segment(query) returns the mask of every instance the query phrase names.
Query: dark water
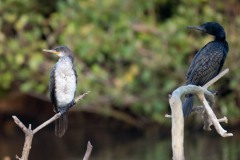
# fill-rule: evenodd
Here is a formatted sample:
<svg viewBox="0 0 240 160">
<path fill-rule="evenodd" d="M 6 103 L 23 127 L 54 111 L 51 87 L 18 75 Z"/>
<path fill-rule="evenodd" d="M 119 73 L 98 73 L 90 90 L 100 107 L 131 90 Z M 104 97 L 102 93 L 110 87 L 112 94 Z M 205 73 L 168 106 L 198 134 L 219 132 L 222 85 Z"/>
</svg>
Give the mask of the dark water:
<svg viewBox="0 0 240 160">
<path fill-rule="evenodd" d="M 90 159 L 95 160 L 164 160 L 171 159 L 171 141 L 170 137 L 160 138 L 160 136 L 146 136 L 135 131 L 121 132 L 121 133 L 112 131 L 109 133 L 104 133 L 100 130 L 95 130 L 94 133 L 75 129 L 70 129 L 64 137 L 60 139 L 54 136 L 52 127 L 35 135 L 29 159 L 36 160 L 77 160 L 82 159 L 86 149 L 87 140 L 90 140 L 94 148 Z M 240 160 L 240 138 L 238 133 L 234 133 L 234 137 L 228 138 L 223 138 L 216 134 L 200 131 L 200 133 L 186 134 L 185 139 L 185 154 L 187 160 Z M 13 160 L 16 154 L 20 155 L 23 144 L 24 136 L 20 130 L 18 135 L 6 136 L 0 136 L 0 159 L 4 159 L 3 157 L 9 157 Z"/>
<path fill-rule="evenodd" d="M 233 137 L 223 138 L 219 136 L 216 132 L 212 131 L 211 133 L 203 131 L 200 131 L 202 132 L 197 134 L 199 135 L 185 136 L 185 155 L 187 160 L 235 160 L 239 160 L 240 158 L 240 141 L 239 132 L 235 132 Z"/>
<path fill-rule="evenodd" d="M 93 146 L 92 154 L 90 158 L 92 160 L 172 160 L 171 139 L 170 135 L 171 129 L 169 128 L 162 129 L 157 126 L 152 127 L 148 125 L 148 129 L 144 131 L 135 129 L 131 126 L 113 119 L 95 114 L 83 112 L 69 112 L 69 128 L 66 133 L 61 139 L 54 136 L 54 124 L 49 125 L 35 135 L 34 134 L 32 146 L 29 158 L 31 160 L 78 160 L 82 159 L 86 150 L 87 142 L 90 140 Z M 228 129 L 229 132 L 233 132 L 234 136 L 233 137 L 225 138 L 220 137 L 214 130 L 210 132 L 206 132 L 201 129 L 197 131 L 185 133 L 185 154 L 186 160 L 240 160 L 240 130 L 233 131 Z M 14 113 L 9 113 L 5 114 L 0 114 L 0 160 L 6 160 L 15 159 L 16 154 L 20 156 L 21 154 L 24 142 L 24 135 L 20 129 L 16 126 L 11 117 Z M 30 108 L 28 104 L 29 98 L 20 97 L 21 100 L 26 98 L 26 104 L 22 105 L 28 107 L 23 110 L 28 112 L 17 117 L 25 124 L 32 123 L 33 128 L 42 123 L 47 119 L 52 116 L 52 105 L 48 106 L 38 101 L 30 106 L 35 106 L 35 108 Z M 185 131 L 188 131 L 188 127 L 185 126 Z M 12 102 L 17 102 L 15 105 L 20 102 L 14 101 Z M 17 108 L 22 108 L 18 106 Z"/>
</svg>

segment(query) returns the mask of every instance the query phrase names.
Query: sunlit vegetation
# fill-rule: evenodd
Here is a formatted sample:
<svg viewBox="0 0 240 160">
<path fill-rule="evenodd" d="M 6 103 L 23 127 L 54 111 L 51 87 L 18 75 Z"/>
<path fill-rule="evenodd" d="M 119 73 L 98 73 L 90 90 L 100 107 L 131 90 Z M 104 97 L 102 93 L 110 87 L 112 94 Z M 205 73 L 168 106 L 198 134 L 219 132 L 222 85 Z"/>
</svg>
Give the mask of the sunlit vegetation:
<svg viewBox="0 0 240 160">
<path fill-rule="evenodd" d="M 168 1 L 164 0 L 136 1 L 96 0 L 82 1 L 67 0 L 41 1 L 23 0 L 19 1 L 9 0 L 2 0 L 0 4 L 0 77 L 0 93 L 3 97 L 13 90 L 48 95 L 49 70 L 58 58 L 42 52 L 42 48 L 50 48 L 60 45 L 67 45 L 74 52 L 76 69 L 79 75 L 77 92 L 82 93 L 86 91 L 92 91 L 81 105 L 99 108 L 108 116 L 110 108 L 130 113 L 138 117 L 145 117 L 150 120 L 160 122 L 169 121 L 164 118 L 164 114 L 169 112 L 168 95 L 176 88 L 185 83 L 185 76 L 189 64 L 196 51 L 213 38 L 212 37 L 187 30 L 186 25 L 198 25 L 207 21 L 216 21 L 223 25 L 226 31 L 230 49 L 224 68 L 230 68 L 230 73 L 213 86 L 220 93 L 216 104 L 221 112 L 233 119 L 239 118 L 240 95 L 239 48 L 240 22 L 239 11 L 240 3 L 236 0 L 229 1 L 227 5 L 224 1 L 214 2 L 203 0 L 195 0 L 191 2 L 184 0 L 178 0 Z"/>
</svg>

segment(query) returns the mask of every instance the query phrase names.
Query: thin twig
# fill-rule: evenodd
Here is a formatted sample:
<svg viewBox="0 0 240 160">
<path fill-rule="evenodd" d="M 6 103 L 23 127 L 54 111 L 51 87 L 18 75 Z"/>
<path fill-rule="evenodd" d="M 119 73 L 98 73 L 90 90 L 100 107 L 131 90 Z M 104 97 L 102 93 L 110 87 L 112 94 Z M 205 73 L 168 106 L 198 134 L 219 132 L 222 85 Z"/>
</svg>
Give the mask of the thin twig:
<svg viewBox="0 0 240 160">
<path fill-rule="evenodd" d="M 223 118 L 217 120 L 220 122 L 228 123 L 228 121 L 227 117 L 224 116 Z"/>
<path fill-rule="evenodd" d="M 165 118 L 172 118 L 172 115 L 166 114 L 165 113 Z"/>
<path fill-rule="evenodd" d="M 84 156 L 83 160 L 89 160 L 89 158 L 91 154 L 93 146 L 91 145 L 90 141 L 88 141 L 87 148 L 87 149 Z"/>
<path fill-rule="evenodd" d="M 33 132 L 34 134 L 46 126 L 58 119 L 61 115 L 61 113 L 56 113 L 53 117 L 46 121 L 42 124 L 33 130 Z M 89 91 L 86 92 L 80 95 L 75 98 L 75 103 L 76 103 L 89 93 L 91 92 Z"/>
<path fill-rule="evenodd" d="M 80 95 L 79 96 L 75 98 L 75 103 L 76 103 L 88 94 L 91 92 L 89 91 L 85 92 L 84 94 Z"/>
<path fill-rule="evenodd" d="M 207 89 L 208 88 L 216 82 L 226 74 L 230 71 L 229 70 L 228 68 L 226 69 L 220 73 L 214 78 L 204 85 L 204 86 L 202 87 Z"/>
<path fill-rule="evenodd" d="M 33 130 L 32 131 L 31 125 L 30 123 L 28 129 L 16 116 L 12 116 L 12 119 L 13 117 L 15 123 L 21 128 L 25 135 L 24 148 L 23 146 L 22 156 L 20 157 L 19 158 L 16 154 L 16 159 L 23 160 L 27 160 L 30 152 L 32 141 L 34 134 L 36 133 L 51 123 L 57 119 L 61 116 L 61 113 L 56 113 L 54 116 L 40 125 Z M 75 104 L 76 103 L 80 100 L 86 95 L 90 92 L 87 92 L 83 94 L 78 96 L 75 100 Z M 91 152 L 90 153 L 88 157 L 90 156 Z"/>
<path fill-rule="evenodd" d="M 61 116 L 61 113 L 56 113 L 53 117 L 43 123 L 33 130 L 33 134 L 37 133 L 37 132 L 43 128 L 51 123 L 56 120 Z"/>
<path fill-rule="evenodd" d="M 15 123 L 22 129 L 24 133 L 26 133 L 28 129 L 27 129 L 23 123 L 15 116 L 12 116 L 12 118 L 13 118 Z"/>
</svg>

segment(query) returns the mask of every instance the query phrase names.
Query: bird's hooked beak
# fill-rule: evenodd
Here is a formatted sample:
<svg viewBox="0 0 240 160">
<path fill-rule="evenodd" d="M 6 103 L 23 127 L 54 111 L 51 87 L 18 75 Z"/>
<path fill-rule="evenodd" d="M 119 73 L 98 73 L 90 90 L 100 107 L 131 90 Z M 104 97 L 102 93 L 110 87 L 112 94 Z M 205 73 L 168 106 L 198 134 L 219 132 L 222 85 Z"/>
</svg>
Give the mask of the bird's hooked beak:
<svg viewBox="0 0 240 160">
<path fill-rule="evenodd" d="M 44 53 L 45 52 L 53 53 L 59 55 L 57 54 L 61 53 L 55 50 L 51 50 L 43 49 Z"/>
<path fill-rule="evenodd" d="M 187 26 L 188 29 L 192 29 L 199 30 L 203 32 L 207 32 L 206 28 L 201 26 Z"/>
</svg>

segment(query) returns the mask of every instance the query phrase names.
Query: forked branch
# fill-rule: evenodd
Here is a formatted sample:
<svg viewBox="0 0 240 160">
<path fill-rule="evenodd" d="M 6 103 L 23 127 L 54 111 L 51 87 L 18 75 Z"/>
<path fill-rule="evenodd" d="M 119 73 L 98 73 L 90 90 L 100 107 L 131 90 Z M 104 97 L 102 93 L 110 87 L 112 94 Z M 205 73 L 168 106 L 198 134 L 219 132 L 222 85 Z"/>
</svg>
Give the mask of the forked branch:
<svg viewBox="0 0 240 160">
<path fill-rule="evenodd" d="M 233 136 L 233 134 L 231 133 L 227 133 L 227 131 L 223 129 L 219 123 L 221 121 L 228 121 L 225 119 L 227 118 L 218 120 L 216 117 L 209 104 L 214 104 L 214 94 L 208 91 L 207 88 L 211 85 L 213 84 L 227 73 L 228 73 L 228 69 L 226 69 L 213 79 L 210 81 L 204 86 L 203 87 L 194 85 L 182 86 L 173 91 L 173 92 L 169 99 L 169 103 L 171 108 L 172 114 L 171 116 L 167 115 L 172 119 L 172 144 L 173 156 L 173 160 L 184 160 L 184 150 L 183 146 L 184 142 L 184 120 L 182 108 L 182 104 L 181 97 L 187 94 L 192 94 L 196 95 L 202 104 L 203 108 L 203 112 L 204 128 L 209 131 L 210 126 L 213 125 L 219 134 L 223 137 Z"/>
<path fill-rule="evenodd" d="M 61 113 L 56 113 L 54 116 L 40 125 L 33 130 L 32 131 L 31 124 L 30 124 L 28 128 L 15 116 L 12 116 L 12 119 L 13 117 L 15 123 L 21 128 L 25 135 L 25 140 L 23 149 L 21 158 L 20 156 L 19 158 L 16 154 L 16 158 L 20 160 L 27 160 L 30 152 L 32 141 L 34 134 L 36 133 L 51 123 L 58 119 L 61 115 Z M 83 94 L 78 96 L 79 97 L 75 98 L 75 103 L 76 103 L 83 98 L 83 97 L 89 93 L 90 92 L 87 92 Z M 90 149 L 87 149 L 87 151 L 89 155 L 88 157 L 89 157 L 91 153 Z M 91 145 L 89 141 L 88 143 L 88 146 Z M 86 160 L 88 159 L 83 159 Z"/>
</svg>

